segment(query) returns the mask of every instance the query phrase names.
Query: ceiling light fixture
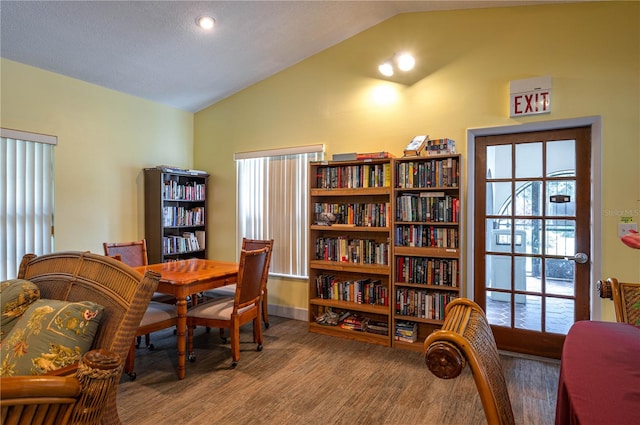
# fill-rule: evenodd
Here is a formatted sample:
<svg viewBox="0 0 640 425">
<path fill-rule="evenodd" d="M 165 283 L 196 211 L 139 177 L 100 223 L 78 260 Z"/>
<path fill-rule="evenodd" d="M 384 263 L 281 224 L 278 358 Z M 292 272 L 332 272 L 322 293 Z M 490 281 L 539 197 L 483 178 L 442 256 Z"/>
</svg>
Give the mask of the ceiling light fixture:
<svg viewBox="0 0 640 425">
<path fill-rule="evenodd" d="M 379 72 L 386 77 L 390 77 L 394 75 L 396 69 L 401 70 L 399 71 L 407 72 L 413 69 L 415 65 L 415 58 L 411 54 L 407 53 L 402 53 L 398 54 L 395 54 L 389 59 L 380 64 L 378 68 Z"/>
<path fill-rule="evenodd" d="M 215 20 L 213 17 L 207 16 L 201 16 L 196 19 L 196 24 L 200 27 L 204 29 L 209 30 L 213 28 L 215 24 Z"/>
</svg>

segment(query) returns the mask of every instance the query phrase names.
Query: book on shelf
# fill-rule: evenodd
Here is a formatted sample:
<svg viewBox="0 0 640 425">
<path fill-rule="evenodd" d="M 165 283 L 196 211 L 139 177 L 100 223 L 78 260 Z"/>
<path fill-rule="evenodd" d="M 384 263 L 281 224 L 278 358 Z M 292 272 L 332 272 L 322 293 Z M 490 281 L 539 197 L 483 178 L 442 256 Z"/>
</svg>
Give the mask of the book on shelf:
<svg viewBox="0 0 640 425">
<path fill-rule="evenodd" d="M 424 149 L 428 140 L 429 135 L 419 135 L 414 137 L 404 149 L 404 156 L 419 156 Z"/>
<path fill-rule="evenodd" d="M 356 155 L 356 160 L 373 159 L 384 159 L 396 157 L 394 155 L 389 152 L 383 151 L 379 151 L 381 152 L 358 153 Z"/>
<path fill-rule="evenodd" d="M 200 249 L 204 250 L 205 248 L 206 235 L 205 231 L 201 230 L 196 230 L 195 232 L 195 236 L 197 240 L 198 246 L 199 244 Z"/>
</svg>

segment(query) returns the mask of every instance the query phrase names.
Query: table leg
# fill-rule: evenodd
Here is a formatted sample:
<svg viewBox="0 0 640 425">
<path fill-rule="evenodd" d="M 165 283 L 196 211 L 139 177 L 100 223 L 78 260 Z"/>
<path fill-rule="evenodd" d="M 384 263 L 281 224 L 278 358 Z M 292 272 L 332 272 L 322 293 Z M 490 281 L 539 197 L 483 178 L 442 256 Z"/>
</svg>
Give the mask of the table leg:
<svg viewBox="0 0 640 425">
<path fill-rule="evenodd" d="M 178 375 L 178 379 L 184 379 L 185 375 L 186 357 L 186 344 L 187 322 L 187 302 L 186 297 L 182 296 L 177 298 L 176 304 L 177 316 L 177 320 L 176 324 L 177 336 L 178 362 L 177 369 Z"/>
</svg>

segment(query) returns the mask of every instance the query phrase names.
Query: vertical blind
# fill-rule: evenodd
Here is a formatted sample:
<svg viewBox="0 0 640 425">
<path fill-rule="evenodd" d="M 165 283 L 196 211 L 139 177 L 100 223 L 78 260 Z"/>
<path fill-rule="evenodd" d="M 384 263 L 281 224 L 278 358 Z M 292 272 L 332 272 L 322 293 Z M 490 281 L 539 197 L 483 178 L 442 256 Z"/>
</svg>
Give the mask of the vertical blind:
<svg viewBox="0 0 640 425">
<path fill-rule="evenodd" d="M 240 238 L 245 237 L 252 239 L 274 239 L 274 247 L 272 255 L 270 273 L 278 275 L 300 277 L 307 277 L 308 249 L 308 169 L 309 161 L 322 160 L 322 144 L 305 147 L 236 154 L 237 174 L 237 230 Z"/>
<path fill-rule="evenodd" d="M 20 261 L 26 252 L 42 255 L 53 251 L 53 149 L 56 141 L 54 137 L 2 129 L 0 136 L 0 280 L 16 278 Z"/>
</svg>

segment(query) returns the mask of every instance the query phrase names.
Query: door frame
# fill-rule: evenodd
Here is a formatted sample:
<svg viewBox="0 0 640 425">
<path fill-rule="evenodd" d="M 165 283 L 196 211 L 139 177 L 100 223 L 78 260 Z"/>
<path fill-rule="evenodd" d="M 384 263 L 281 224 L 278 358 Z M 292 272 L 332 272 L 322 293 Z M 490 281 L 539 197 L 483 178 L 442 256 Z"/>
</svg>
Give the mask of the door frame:
<svg viewBox="0 0 640 425">
<path fill-rule="evenodd" d="M 591 251 L 590 266 L 590 302 L 591 320 L 601 320 L 602 314 L 602 304 L 597 292 L 596 283 L 601 276 L 602 264 L 602 244 L 594 241 L 602 241 L 602 171 L 601 162 L 602 140 L 602 121 L 601 116 L 589 116 L 580 118 L 547 121 L 505 126 L 467 129 L 467 157 L 465 175 L 471 177 L 467 179 L 467 198 L 465 203 L 468 207 L 466 214 L 466 248 L 472 255 L 466 255 L 466 283 L 464 291 L 466 297 L 473 299 L 474 289 L 474 260 L 473 249 L 474 245 L 475 183 L 473 177 L 475 173 L 475 165 L 474 158 L 476 145 L 475 138 L 479 136 L 511 134 L 576 127 L 591 126 L 591 205 L 590 218 L 592 226 L 590 246 Z"/>
</svg>

